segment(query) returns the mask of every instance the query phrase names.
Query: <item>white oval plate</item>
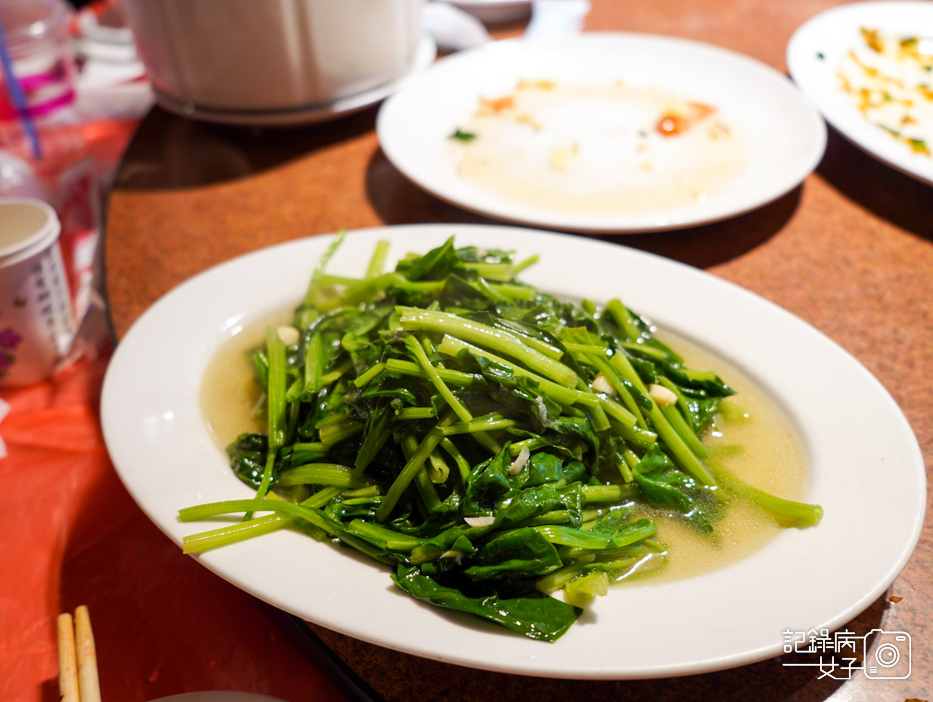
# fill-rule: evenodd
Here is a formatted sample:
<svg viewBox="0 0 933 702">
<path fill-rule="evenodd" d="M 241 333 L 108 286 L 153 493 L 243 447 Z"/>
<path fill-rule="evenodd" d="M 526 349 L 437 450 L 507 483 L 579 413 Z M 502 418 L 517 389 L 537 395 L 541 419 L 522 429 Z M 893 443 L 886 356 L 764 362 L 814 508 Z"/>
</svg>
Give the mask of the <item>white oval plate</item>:
<svg viewBox="0 0 933 702">
<path fill-rule="evenodd" d="M 555 644 L 532 641 L 476 619 L 421 604 L 396 588 L 384 568 L 344 550 L 286 530 L 200 555 L 201 564 L 262 600 L 312 622 L 356 638 L 423 657 L 477 668 L 547 677 L 605 679 L 662 677 L 725 669 L 781 654 L 783 632 L 839 627 L 867 608 L 899 574 L 919 537 L 925 506 L 925 473 L 918 444 L 904 416 L 880 383 L 859 363 L 823 335 L 784 310 L 736 286 L 688 266 L 619 245 L 539 231 L 482 225 L 414 225 L 351 231 L 328 270 L 358 277 L 377 240 L 388 239 L 393 257 L 425 252 L 454 234 L 458 245 L 511 248 L 521 257 L 537 253 L 541 261 L 522 274 L 525 281 L 564 298 L 606 301 L 616 296 L 660 325 L 712 349 L 753 377 L 789 413 L 803 440 L 811 472 L 805 500 L 822 504 L 826 516 L 817 528 L 785 531 L 757 554 L 718 571 L 683 581 L 617 588 L 601 599 Z M 221 523 L 179 523 L 179 508 L 253 495 L 234 475 L 206 429 L 199 405 L 199 385 L 213 352 L 248 323 L 296 304 L 304 294 L 312 269 L 332 237 L 318 236 L 260 250 L 210 269 L 174 289 L 145 312 L 117 346 L 103 386 L 102 419 L 105 440 L 118 473 L 141 508 L 175 542 Z"/>
<path fill-rule="evenodd" d="M 799 27 L 790 40 L 787 50 L 787 62 L 790 74 L 803 93 L 823 115 L 830 124 L 855 145 L 881 161 L 908 175 L 933 185 L 933 157 L 915 152 L 879 127 L 868 122 L 841 88 L 837 75 L 840 64 L 849 51 L 863 45 L 859 30 L 863 27 L 901 36 L 915 36 L 919 32 L 933 38 L 933 3 L 929 2 L 864 2 L 842 5 L 815 16 Z"/>
<path fill-rule="evenodd" d="M 823 119 L 783 74 L 751 58 L 718 47 L 677 38 L 625 33 L 585 33 L 577 37 L 494 42 L 444 58 L 383 103 L 376 122 L 380 144 L 388 159 L 417 186 L 455 205 L 505 221 L 565 230 L 599 232 L 638 232 L 681 228 L 724 219 L 766 204 L 797 186 L 814 170 L 825 150 L 826 133 Z M 494 98 L 512 92 L 520 79 L 548 80 L 561 84 L 611 85 L 620 80 L 628 85 L 665 89 L 681 98 L 714 105 L 723 119 L 747 140 L 744 170 L 713 192 L 705 202 L 691 201 L 643 211 L 570 212 L 519 202 L 460 176 L 451 149 L 451 135 L 476 111 L 481 97 Z M 590 134 L 575 135 L 572 127 L 554 127 L 559 133 L 566 128 L 566 139 L 584 139 L 600 148 Z M 684 147 L 683 161 L 688 161 L 696 150 Z M 613 143 L 622 137 L 606 136 Z"/>
</svg>

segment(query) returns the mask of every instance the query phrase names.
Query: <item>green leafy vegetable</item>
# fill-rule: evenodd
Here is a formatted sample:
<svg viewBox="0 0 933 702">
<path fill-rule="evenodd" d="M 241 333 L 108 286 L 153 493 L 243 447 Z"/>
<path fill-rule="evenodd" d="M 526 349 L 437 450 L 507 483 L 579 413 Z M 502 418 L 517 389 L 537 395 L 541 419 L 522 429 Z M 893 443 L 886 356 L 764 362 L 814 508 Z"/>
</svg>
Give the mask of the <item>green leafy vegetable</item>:
<svg viewBox="0 0 933 702">
<path fill-rule="evenodd" d="M 338 237 L 316 269 L 290 329 L 268 329 L 264 346 L 253 355 L 257 379 L 265 391 L 266 433 L 241 435 L 227 450 L 235 475 L 256 490 L 256 498 L 184 508 L 179 517 L 186 522 L 241 512 L 245 521 L 186 538 L 185 551 L 199 552 L 285 527 L 300 528 L 317 539 L 338 542 L 394 568 L 393 582 L 419 600 L 486 618 L 531 638 L 553 642 L 569 628 L 582 610 L 549 594 L 562 589 L 573 600 L 607 594 L 608 584 L 667 558 L 645 505 L 676 514 L 702 533 L 713 533 L 725 507 L 718 491 L 753 502 L 796 525 L 814 524 L 821 516 L 820 508 L 775 498 L 745 484 L 711 461 L 700 438 L 732 391 L 715 373 L 684 367 L 681 357 L 653 337 L 650 325 L 615 299 L 602 308 L 585 300 L 579 307 L 529 287 L 515 277 L 535 259 L 516 263 L 509 252 L 455 247 L 452 238 L 424 255 L 404 257 L 391 272 L 383 272 L 387 245 L 379 243 L 362 279 L 328 275 L 326 265 L 342 239 Z"/>
</svg>

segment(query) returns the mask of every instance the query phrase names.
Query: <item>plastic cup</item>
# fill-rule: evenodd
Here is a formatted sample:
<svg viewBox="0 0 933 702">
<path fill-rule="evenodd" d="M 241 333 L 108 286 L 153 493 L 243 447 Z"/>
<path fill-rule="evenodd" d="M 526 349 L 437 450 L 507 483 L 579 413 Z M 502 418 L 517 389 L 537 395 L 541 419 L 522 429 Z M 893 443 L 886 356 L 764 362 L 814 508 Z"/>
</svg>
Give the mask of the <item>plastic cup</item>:
<svg viewBox="0 0 933 702">
<path fill-rule="evenodd" d="M 55 211 L 49 204 L 33 198 L 3 197 L 0 201 L 0 387 L 23 386 L 50 378 L 64 360 L 75 334 L 75 320 L 59 243 L 60 224 Z"/>
</svg>

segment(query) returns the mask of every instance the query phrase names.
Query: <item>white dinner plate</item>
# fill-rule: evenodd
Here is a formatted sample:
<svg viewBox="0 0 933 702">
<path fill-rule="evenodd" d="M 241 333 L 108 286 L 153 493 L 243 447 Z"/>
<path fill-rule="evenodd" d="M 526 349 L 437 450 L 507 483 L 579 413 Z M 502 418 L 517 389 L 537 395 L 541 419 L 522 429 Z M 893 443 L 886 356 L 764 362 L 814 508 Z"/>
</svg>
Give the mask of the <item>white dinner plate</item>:
<svg viewBox="0 0 933 702">
<path fill-rule="evenodd" d="M 605 301 L 617 296 L 659 325 L 713 350 L 748 374 L 785 409 L 801 436 L 810 471 L 804 500 L 821 504 L 826 514 L 817 528 L 786 530 L 756 554 L 717 571 L 680 581 L 619 587 L 596 601 L 556 644 L 533 641 L 477 619 L 422 604 L 397 590 L 385 568 L 351 552 L 287 530 L 205 553 L 197 559 L 212 571 L 261 599 L 306 620 L 356 638 L 423 657 L 477 668 L 546 677 L 604 679 L 649 678 L 718 670 L 762 660 L 782 653 L 783 632 L 839 627 L 867 608 L 899 574 L 919 537 L 925 506 L 925 473 L 918 444 L 904 416 L 880 383 L 860 364 L 825 336 L 784 310 L 736 286 L 684 264 L 618 245 L 571 236 L 511 227 L 445 224 L 386 227 L 351 232 L 327 269 L 333 273 L 360 276 L 377 239 L 389 240 L 393 257 L 425 252 L 455 234 L 457 244 L 513 249 L 520 258 L 537 253 L 541 261 L 523 273 L 523 280 L 557 296 Z M 195 276 L 166 295 L 143 314 L 116 347 L 103 386 L 102 419 L 105 440 L 120 477 L 143 510 L 175 542 L 223 522 L 179 523 L 178 509 L 255 494 L 232 474 L 224 455 L 208 433 L 198 400 L 201 379 L 214 352 L 248 323 L 293 306 L 303 297 L 312 269 L 332 237 L 316 236 L 246 254 Z"/>
<path fill-rule="evenodd" d="M 677 38 L 625 33 L 585 33 L 577 37 L 502 40 L 443 58 L 382 104 L 377 120 L 378 141 L 389 160 L 411 181 L 437 197 L 461 207 L 505 221 L 563 230 L 598 232 L 638 232 L 681 228 L 724 219 L 764 205 L 796 187 L 814 170 L 825 150 L 826 130 L 822 118 L 783 74 L 753 59 L 715 46 Z M 606 202 L 553 206 L 554 197 L 531 201 L 461 176 L 458 151 L 473 146 L 450 138 L 476 111 L 481 98 L 493 99 L 512 92 L 519 80 L 550 81 L 562 86 L 608 87 L 621 82 L 635 90 L 661 90 L 686 100 L 716 107 L 715 123 L 728 126 L 740 166 L 705 196 L 700 191 L 723 170 L 712 165 L 697 138 L 684 136 L 662 139 L 639 111 L 615 108 L 604 102 L 591 111 L 569 103 L 553 112 L 523 150 L 544 161 L 555 143 L 577 144 L 587 160 L 579 173 L 567 172 L 564 189 L 591 192 L 601 189 L 628 200 L 623 204 Z M 680 175 L 660 166 L 673 164 L 694 175 L 687 191 L 673 196 Z M 645 197 L 632 197 L 633 187 L 649 189 Z M 605 155 L 619 152 L 619 158 L 607 163 Z"/>
<path fill-rule="evenodd" d="M 787 50 L 787 62 L 790 74 L 801 90 L 836 130 L 861 149 L 898 170 L 923 182 L 933 184 L 933 156 L 915 152 L 881 128 L 868 122 L 848 95 L 843 90 L 837 73 L 848 52 L 865 46 L 860 34 L 860 28 L 877 29 L 885 33 L 907 37 L 921 35 L 933 39 L 933 2 L 861 2 L 839 6 L 815 16 L 799 27 L 790 40 Z"/>
</svg>

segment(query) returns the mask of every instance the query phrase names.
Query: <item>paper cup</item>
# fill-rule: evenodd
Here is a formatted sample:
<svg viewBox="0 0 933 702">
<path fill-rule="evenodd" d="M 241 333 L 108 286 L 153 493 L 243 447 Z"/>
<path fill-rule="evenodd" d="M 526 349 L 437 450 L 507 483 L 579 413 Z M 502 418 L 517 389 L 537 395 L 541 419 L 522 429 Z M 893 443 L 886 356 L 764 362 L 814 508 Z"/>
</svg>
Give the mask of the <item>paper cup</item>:
<svg viewBox="0 0 933 702">
<path fill-rule="evenodd" d="M 60 224 L 54 209 L 43 201 L 31 198 L 1 197 L 0 202 L 0 387 L 28 385 L 49 378 L 64 359 L 75 334 L 75 320 L 59 243 Z"/>
</svg>

